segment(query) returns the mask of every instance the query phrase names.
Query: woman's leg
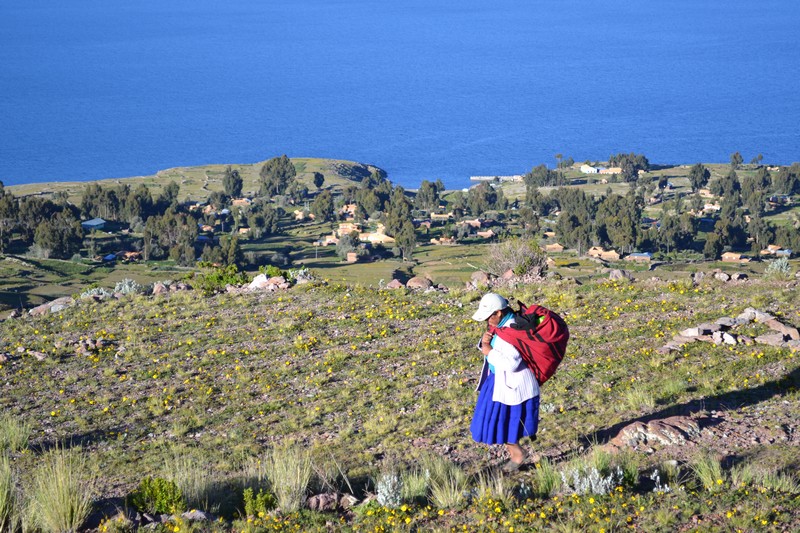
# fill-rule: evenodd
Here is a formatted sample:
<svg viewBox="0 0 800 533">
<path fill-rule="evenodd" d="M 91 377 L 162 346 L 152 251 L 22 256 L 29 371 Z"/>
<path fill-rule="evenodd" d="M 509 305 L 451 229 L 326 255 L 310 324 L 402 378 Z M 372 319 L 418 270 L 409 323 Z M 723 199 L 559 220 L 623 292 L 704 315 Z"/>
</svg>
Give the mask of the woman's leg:
<svg viewBox="0 0 800 533">
<path fill-rule="evenodd" d="M 525 457 L 525 452 L 521 446 L 517 443 L 508 443 L 504 446 L 506 446 L 511 461 L 518 464 L 522 463 Z"/>
</svg>

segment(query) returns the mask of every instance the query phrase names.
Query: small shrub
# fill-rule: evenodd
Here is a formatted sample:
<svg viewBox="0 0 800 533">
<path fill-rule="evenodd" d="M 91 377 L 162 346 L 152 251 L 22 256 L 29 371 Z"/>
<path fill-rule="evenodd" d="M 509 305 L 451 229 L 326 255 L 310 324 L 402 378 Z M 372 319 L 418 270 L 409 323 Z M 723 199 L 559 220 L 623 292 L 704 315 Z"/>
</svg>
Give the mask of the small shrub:
<svg viewBox="0 0 800 533">
<path fill-rule="evenodd" d="M 691 469 L 699 483 L 707 490 L 713 492 L 721 488 L 724 482 L 724 476 L 720 461 L 709 453 L 701 453 L 691 464 Z"/>
<path fill-rule="evenodd" d="M 86 290 L 79 295 L 81 299 L 93 297 L 107 298 L 113 296 L 113 293 L 104 288 L 100 287 L 95 287 Z"/>
<path fill-rule="evenodd" d="M 267 513 L 275 508 L 277 503 L 274 495 L 261 489 L 255 494 L 253 488 L 246 488 L 243 492 L 243 498 L 245 513 L 245 517 L 257 517 Z"/>
<path fill-rule="evenodd" d="M 221 485 L 214 476 L 209 474 L 207 466 L 188 455 L 175 451 L 165 465 L 165 479 L 174 482 L 180 491 L 187 508 L 202 509 L 215 513 L 219 512 L 220 505 L 225 498 Z"/>
<path fill-rule="evenodd" d="M 161 478 L 154 478 L 148 477 L 141 481 L 137 489 L 131 494 L 130 499 L 131 504 L 138 509 L 144 512 L 159 513 L 173 513 L 185 510 L 186 506 L 183 496 L 177 484 L 173 481 Z"/>
<path fill-rule="evenodd" d="M 57 449 L 46 454 L 34 472 L 32 482 L 29 487 L 29 495 L 28 510 L 31 521 L 40 529 L 47 531 L 77 531 L 90 514 L 94 487 L 94 478 L 89 475 L 85 459 L 82 455 L 62 449 Z"/>
<path fill-rule="evenodd" d="M 623 398 L 626 405 L 633 411 L 649 410 L 655 406 L 656 402 L 654 395 L 640 386 L 635 386 L 624 392 Z"/>
<path fill-rule="evenodd" d="M 403 484 L 401 476 L 395 470 L 389 470 L 381 473 L 376 483 L 377 500 L 383 507 L 395 508 L 399 507 L 402 502 Z"/>
<path fill-rule="evenodd" d="M 127 278 L 121 281 L 116 283 L 113 293 L 129 294 L 137 294 L 143 292 L 143 287 L 138 283 L 134 280 Z"/>
<path fill-rule="evenodd" d="M 492 470 L 487 472 L 483 471 L 476 476 L 475 483 L 475 490 L 479 496 L 487 496 L 493 499 L 501 502 L 508 507 L 514 496 L 512 487 L 508 480 L 503 476 L 502 472 Z"/>
<path fill-rule="evenodd" d="M 9 415 L 3 415 L 0 419 L 0 452 L 7 450 L 13 452 L 17 452 L 27 448 L 32 430 L 31 425 L 27 422 L 21 422 L 15 418 Z"/>
<path fill-rule="evenodd" d="M 467 476 L 461 467 L 446 458 L 432 456 L 423 461 L 430 477 L 431 500 L 438 508 L 452 508 L 460 506 L 464 502 L 467 485 Z"/>
<path fill-rule="evenodd" d="M 274 265 L 267 265 L 259 267 L 259 272 L 264 274 L 268 277 L 273 277 L 284 276 L 285 273 L 278 267 Z"/>
<path fill-rule="evenodd" d="M 561 485 L 561 477 L 552 462 L 546 458 L 542 458 L 538 463 L 533 473 L 536 490 L 537 494 L 545 498 L 551 496 L 558 491 Z"/>
<path fill-rule="evenodd" d="M 309 454 L 299 448 L 288 446 L 274 448 L 267 453 L 262 460 L 266 474 L 270 482 L 280 508 L 282 512 L 287 513 L 299 510 L 305 502 L 305 498 L 313 470 Z"/>
<path fill-rule="evenodd" d="M 248 276 L 244 273 L 239 271 L 235 264 L 222 267 L 210 267 L 201 263 L 203 270 L 194 278 L 193 285 L 205 295 L 208 296 L 217 292 L 222 292 L 227 285 L 244 285 L 249 281 Z"/>
<path fill-rule="evenodd" d="M 791 268 L 787 257 L 782 257 L 775 260 L 769 262 L 769 263 L 765 270 L 765 276 L 774 279 L 789 279 L 791 276 Z"/>
<path fill-rule="evenodd" d="M 417 468 L 405 471 L 401 474 L 402 481 L 402 499 L 406 501 L 412 501 L 421 498 L 425 498 L 427 495 L 430 477 L 426 473 Z"/>
<path fill-rule="evenodd" d="M 602 495 L 607 494 L 620 485 L 623 479 L 623 472 L 621 468 L 617 467 L 606 475 L 601 474 L 597 468 L 592 467 L 585 471 L 577 469 L 571 470 L 566 473 L 562 471 L 561 474 L 562 484 L 572 492 L 579 495 L 588 494 L 595 494 Z"/>
<path fill-rule="evenodd" d="M 512 238 L 490 246 L 486 263 L 486 270 L 499 276 L 511 269 L 516 276 L 542 276 L 547 269 L 546 256 L 535 241 Z"/>
</svg>

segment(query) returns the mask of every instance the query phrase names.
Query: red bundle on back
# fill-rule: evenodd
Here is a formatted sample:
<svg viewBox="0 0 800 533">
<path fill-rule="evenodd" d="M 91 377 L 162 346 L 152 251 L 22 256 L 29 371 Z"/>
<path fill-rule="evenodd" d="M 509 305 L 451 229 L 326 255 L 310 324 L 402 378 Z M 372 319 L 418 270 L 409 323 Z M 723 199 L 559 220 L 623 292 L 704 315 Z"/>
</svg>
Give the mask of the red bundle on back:
<svg viewBox="0 0 800 533">
<path fill-rule="evenodd" d="M 492 328 L 490 331 L 517 348 L 521 356 L 533 373 L 540 385 L 544 383 L 553 375 L 564 356 L 569 337 L 569 331 L 566 322 L 556 313 L 544 307 L 536 305 L 526 306 L 520 303 L 520 311 L 515 317 L 515 323 L 508 328 Z"/>
</svg>

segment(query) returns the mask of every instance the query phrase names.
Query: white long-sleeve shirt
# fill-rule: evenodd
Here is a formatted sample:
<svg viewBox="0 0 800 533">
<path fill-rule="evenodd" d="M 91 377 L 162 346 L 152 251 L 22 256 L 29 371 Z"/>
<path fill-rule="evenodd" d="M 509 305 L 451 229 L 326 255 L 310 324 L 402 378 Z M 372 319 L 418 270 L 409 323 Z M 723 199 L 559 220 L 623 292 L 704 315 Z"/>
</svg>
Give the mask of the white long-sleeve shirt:
<svg viewBox="0 0 800 533">
<path fill-rule="evenodd" d="M 495 336 L 492 349 L 485 358 L 477 390 L 481 388 L 489 372 L 489 365 L 494 366 L 495 376 L 494 388 L 491 400 L 508 405 L 516 405 L 539 395 L 539 385 L 532 372 L 527 366 L 516 348 L 499 337 Z M 502 327 L 509 327 L 513 322 L 513 318 L 504 323 Z"/>
</svg>

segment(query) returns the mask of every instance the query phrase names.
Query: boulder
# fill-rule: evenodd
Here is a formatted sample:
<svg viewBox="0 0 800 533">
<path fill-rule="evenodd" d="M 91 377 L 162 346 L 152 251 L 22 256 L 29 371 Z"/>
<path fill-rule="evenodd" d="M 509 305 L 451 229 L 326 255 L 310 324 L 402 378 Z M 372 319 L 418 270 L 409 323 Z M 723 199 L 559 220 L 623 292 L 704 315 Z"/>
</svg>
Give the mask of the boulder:
<svg viewBox="0 0 800 533">
<path fill-rule="evenodd" d="M 755 309 L 751 308 L 746 308 L 742 313 L 737 316 L 736 320 L 743 324 L 751 322 L 755 320 L 756 314 Z"/>
<path fill-rule="evenodd" d="M 329 493 L 324 493 L 310 496 L 306 502 L 308 508 L 317 512 L 325 512 L 336 511 L 339 505 L 339 497 L 337 494 Z"/>
<path fill-rule="evenodd" d="M 773 333 L 771 334 L 764 334 L 759 336 L 755 338 L 755 343 L 765 344 L 776 347 L 782 347 L 786 346 L 786 339 L 782 333 Z"/>
<path fill-rule="evenodd" d="M 264 289 L 270 283 L 266 275 L 262 273 L 257 275 L 250 283 L 248 286 L 249 289 L 254 290 Z"/>
<path fill-rule="evenodd" d="M 516 277 L 516 275 L 513 270 L 514 269 L 510 269 L 508 270 L 502 274 L 501 278 L 505 280 L 510 280 Z"/>
<path fill-rule="evenodd" d="M 764 323 L 765 325 L 774 331 L 779 332 L 787 336 L 793 340 L 800 340 L 800 333 L 797 328 L 785 325 L 776 319 L 765 320 Z"/>
<path fill-rule="evenodd" d="M 620 280 L 624 279 L 631 280 L 633 279 L 631 275 L 627 271 L 618 269 L 613 269 L 609 271 L 609 280 Z"/>
<path fill-rule="evenodd" d="M 479 271 L 473 272 L 470 278 L 471 282 L 477 287 L 490 284 L 491 278 L 489 274 L 483 271 Z"/>
<path fill-rule="evenodd" d="M 748 278 L 747 274 L 743 273 L 735 273 L 731 275 L 731 280 L 736 281 L 743 281 L 748 279 Z"/>
<path fill-rule="evenodd" d="M 185 512 L 181 515 L 185 520 L 192 521 L 214 521 L 215 517 L 211 514 L 203 511 L 197 510 L 189 510 L 191 511 Z"/>
<path fill-rule="evenodd" d="M 736 319 L 728 317 L 721 317 L 714 322 L 719 325 L 723 329 L 727 329 L 732 327 L 738 325 Z"/>
<path fill-rule="evenodd" d="M 757 310 L 753 310 L 755 314 L 755 318 L 753 319 L 757 322 L 764 323 L 775 319 L 774 315 L 761 311 Z"/>
<path fill-rule="evenodd" d="M 692 279 L 694 283 L 699 283 L 704 279 L 706 275 L 704 272 L 700 271 L 692 274 Z"/>
<path fill-rule="evenodd" d="M 29 310 L 29 314 L 33 316 L 40 316 L 45 314 L 48 312 L 56 312 L 64 309 L 74 304 L 75 302 L 73 298 L 69 297 L 62 297 L 46 303 Z"/>
<path fill-rule="evenodd" d="M 156 282 L 153 286 L 152 294 L 154 295 L 165 294 L 169 292 L 169 290 L 166 285 L 160 282 Z"/>
<path fill-rule="evenodd" d="M 403 283 L 400 280 L 396 279 L 391 280 L 386 286 L 389 289 L 397 289 L 402 288 L 404 287 Z"/>
<path fill-rule="evenodd" d="M 620 448 L 624 446 L 634 447 L 641 445 L 683 445 L 700 434 L 700 426 L 693 420 L 684 416 L 674 416 L 663 419 L 651 421 L 647 423 L 636 421 L 622 429 L 618 435 L 611 440 L 611 444 Z"/>
<path fill-rule="evenodd" d="M 406 288 L 413 289 L 426 289 L 432 286 L 432 281 L 424 277 L 419 276 L 415 276 L 408 280 L 406 284 Z"/>
<path fill-rule="evenodd" d="M 720 281 L 727 282 L 731 279 L 730 275 L 724 272 L 718 272 L 714 274 L 714 278 Z"/>
</svg>

